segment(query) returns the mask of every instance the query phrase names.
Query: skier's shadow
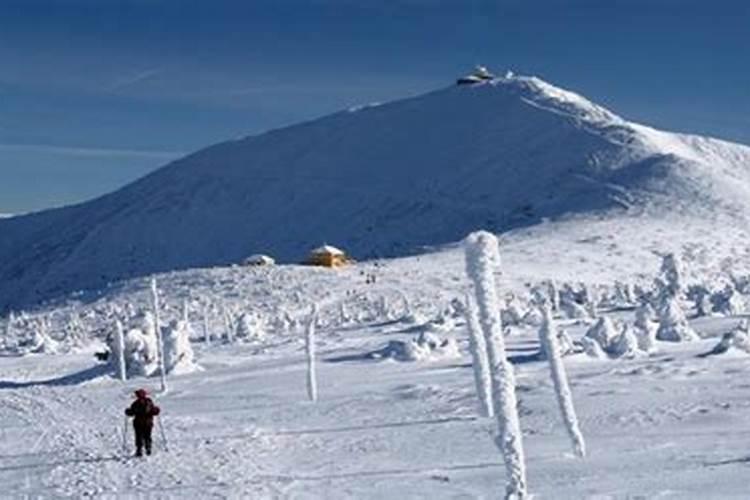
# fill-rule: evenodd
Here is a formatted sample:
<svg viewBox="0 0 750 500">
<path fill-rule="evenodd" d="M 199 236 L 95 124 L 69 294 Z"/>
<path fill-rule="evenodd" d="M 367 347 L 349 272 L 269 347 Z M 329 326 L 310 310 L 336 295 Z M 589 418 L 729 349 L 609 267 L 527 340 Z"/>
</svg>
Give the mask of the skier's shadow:
<svg viewBox="0 0 750 500">
<path fill-rule="evenodd" d="M 0 380 L 0 390 L 7 389 L 18 389 L 39 386 L 63 386 L 78 385 L 108 374 L 111 372 L 111 367 L 105 364 L 99 364 L 83 370 L 59 377 L 42 380 L 20 382 L 5 380 Z"/>
</svg>

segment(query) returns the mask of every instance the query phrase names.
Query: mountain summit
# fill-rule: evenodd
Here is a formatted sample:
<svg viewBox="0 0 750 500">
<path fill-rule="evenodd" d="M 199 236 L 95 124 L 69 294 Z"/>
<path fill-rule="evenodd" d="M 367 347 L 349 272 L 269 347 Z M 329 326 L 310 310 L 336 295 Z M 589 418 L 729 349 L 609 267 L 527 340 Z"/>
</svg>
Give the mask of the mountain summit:
<svg viewBox="0 0 750 500">
<path fill-rule="evenodd" d="M 533 77 L 511 76 L 468 85 L 454 86 L 392 103 L 359 107 L 297 125 L 211 146 L 174 162 L 113 193 L 79 205 L 0 220 L 0 310 L 29 304 L 73 290 L 99 287 L 114 280 L 170 270 L 238 262 L 252 253 L 269 253 L 283 262 L 299 262 L 308 249 L 325 241 L 341 246 L 357 258 L 403 255 L 462 238 L 468 231 L 483 228 L 498 232 L 584 214 L 615 218 L 624 214 L 658 218 L 666 213 L 706 219 L 718 214 L 745 219 L 750 197 L 750 148 L 713 139 L 664 132 L 629 122 L 580 96 Z"/>
</svg>

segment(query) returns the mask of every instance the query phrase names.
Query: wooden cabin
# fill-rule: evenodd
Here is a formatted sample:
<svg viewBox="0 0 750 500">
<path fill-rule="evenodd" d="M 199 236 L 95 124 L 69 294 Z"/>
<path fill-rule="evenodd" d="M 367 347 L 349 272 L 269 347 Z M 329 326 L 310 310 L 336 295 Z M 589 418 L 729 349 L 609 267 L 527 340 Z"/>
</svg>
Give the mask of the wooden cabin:
<svg viewBox="0 0 750 500">
<path fill-rule="evenodd" d="M 334 268 L 350 264 L 353 261 L 347 256 L 345 252 L 335 247 L 328 245 L 325 245 L 311 250 L 305 262 L 305 264 L 317 266 Z"/>
</svg>

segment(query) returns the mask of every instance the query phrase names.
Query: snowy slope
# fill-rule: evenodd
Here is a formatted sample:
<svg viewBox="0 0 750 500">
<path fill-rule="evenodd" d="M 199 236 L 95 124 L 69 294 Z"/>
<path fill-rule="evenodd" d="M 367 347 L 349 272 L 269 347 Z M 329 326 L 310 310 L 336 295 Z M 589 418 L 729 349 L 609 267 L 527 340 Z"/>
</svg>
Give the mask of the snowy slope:
<svg viewBox="0 0 750 500">
<path fill-rule="evenodd" d="M 501 498 L 505 480 L 501 458 L 491 439 L 492 422 L 479 418 L 463 324 L 449 332 L 463 348 L 460 359 L 420 363 L 369 360 L 361 356 L 391 340 L 414 336 L 405 323 L 375 321 L 370 324 L 319 328 L 319 402 L 306 401 L 302 331 L 292 331 L 259 344 L 194 344 L 205 371 L 171 378 L 169 393 L 155 395 L 164 412 L 160 420 L 169 441 L 167 451 L 157 427 L 154 457 L 133 460 L 132 430 L 127 430 L 124 450 L 122 411 L 135 388 L 144 386 L 156 392 L 158 379 L 136 379 L 122 384 L 89 355 L 0 357 L 0 416 L 4 425 L 0 446 L 2 498 L 299 498 L 353 499 L 412 498 Z M 698 357 L 717 342 L 716 337 L 683 345 L 660 344 L 658 354 L 629 360 L 603 361 L 576 356 L 565 359 L 589 455 L 584 461 L 573 457 L 557 409 L 546 363 L 528 358 L 538 349 L 535 329 L 515 329 L 506 341 L 516 370 L 530 490 L 535 499 L 668 498 L 736 499 L 747 498 L 748 374 L 748 357 Z M 201 279 L 218 286 L 256 279 L 257 299 L 270 289 L 263 285 L 263 272 L 213 274 L 195 271 L 161 279 L 171 300 Z M 715 337 L 738 322 L 731 318 L 711 318 L 693 323 L 704 337 Z M 403 270 L 419 271 L 419 262 L 403 260 L 401 288 L 412 297 L 420 293 L 422 278 L 403 276 Z M 292 292 L 293 274 L 311 271 L 280 268 L 272 273 L 276 291 Z M 333 274 L 319 271 L 308 279 L 320 288 Z M 577 338 L 583 328 L 565 320 L 561 323 Z M 137 301 L 137 292 L 130 287 L 123 295 Z M 632 320 L 632 311 L 620 315 Z"/>
<path fill-rule="evenodd" d="M 401 255 L 457 240 L 478 226 L 498 232 L 533 226 L 548 218 L 559 221 L 580 217 L 619 221 L 657 221 L 643 226 L 668 230 L 675 226 L 659 223 L 667 216 L 682 217 L 682 242 L 694 237 L 693 228 L 740 227 L 746 218 L 750 173 L 750 148 L 711 139 L 666 133 L 626 121 L 579 96 L 531 77 L 515 77 L 467 87 L 452 87 L 388 104 L 358 108 L 257 136 L 215 145 L 175 162 L 119 191 L 84 204 L 0 221 L 0 311 L 82 288 L 98 288 L 111 281 L 161 271 L 235 262 L 252 253 L 268 253 L 283 261 L 300 261 L 308 249 L 325 242 L 341 246 L 359 258 Z M 612 235 L 619 242 L 623 231 Z"/>
</svg>

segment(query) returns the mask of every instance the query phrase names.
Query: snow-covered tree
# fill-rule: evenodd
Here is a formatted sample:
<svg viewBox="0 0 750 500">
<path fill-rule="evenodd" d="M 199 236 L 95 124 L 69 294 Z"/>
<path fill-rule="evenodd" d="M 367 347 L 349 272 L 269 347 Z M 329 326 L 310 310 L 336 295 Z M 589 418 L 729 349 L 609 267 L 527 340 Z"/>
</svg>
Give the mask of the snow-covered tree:
<svg viewBox="0 0 750 500">
<path fill-rule="evenodd" d="M 193 350 L 190 341 L 192 329 L 189 323 L 182 320 L 173 320 L 168 327 L 164 329 L 164 354 L 165 358 L 164 363 L 167 373 L 173 373 L 177 374 L 194 372 L 199 369 L 195 362 Z"/>
<path fill-rule="evenodd" d="M 684 313 L 676 296 L 670 296 L 666 294 L 662 296 L 662 302 L 659 311 L 659 324 L 656 335 L 657 340 L 679 342 L 697 340 L 699 337 L 689 325 Z"/>
<path fill-rule="evenodd" d="M 668 253 L 663 256 L 660 271 L 660 275 L 657 279 L 657 285 L 661 295 L 667 294 L 670 297 L 678 298 L 682 295 L 684 281 L 683 278 L 683 271 L 681 263 L 674 253 Z"/>
<path fill-rule="evenodd" d="M 136 318 L 131 327 L 125 335 L 124 357 L 128 376 L 150 376 L 158 371 L 158 342 L 152 313 L 146 311 Z M 115 334 L 110 339 L 110 350 L 115 356 L 119 348 Z"/>
<path fill-rule="evenodd" d="M 468 293 L 467 293 L 463 307 L 466 320 L 469 342 L 469 348 L 472 359 L 472 364 L 477 395 L 480 405 L 480 414 L 484 417 L 492 417 L 494 414 L 492 403 L 490 371 L 487 356 L 487 346 L 479 322 L 477 309 Z"/>
<path fill-rule="evenodd" d="M 585 457 L 585 443 L 579 426 L 565 369 L 562 359 L 562 355 L 558 340 L 558 332 L 552 316 L 551 310 L 548 304 L 541 304 L 540 309 L 543 319 L 539 334 L 543 352 L 545 352 L 549 361 L 551 376 L 554 385 L 559 408 L 575 454 L 580 457 Z"/>
<path fill-rule="evenodd" d="M 115 321 L 115 335 L 113 345 L 114 349 L 111 350 L 113 359 L 115 363 L 115 368 L 119 378 L 122 382 L 127 380 L 127 367 L 125 359 L 125 336 L 122 323 L 118 320 Z"/>
<path fill-rule="evenodd" d="M 651 352 L 655 350 L 656 344 L 656 333 L 658 326 L 656 319 L 656 315 L 650 304 L 644 303 L 637 307 L 635 312 L 634 331 L 637 341 L 639 349 L 645 352 Z"/>
<path fill-rule="evenodd" d="M 160 307 L 158 295 L 158 291 L 156 279 L 152 277 L 151 284 L 151 295 L 154 323 L 154 327 L 156 334 L 158 359 L 160 376 L 161 390 L 162 392 L 166 392 L 168 388 L 167 386 L 163 338 L 162 335 L 160 317 Z"/>
<path fill-rule="evenodd" d="M 318 396 L 315 357 L 315 338 L 316 322 L 318 318 L 319 310 L 316 303 L 313 307 L 307 326 L 306 333 L 307 374 L 307 388 L 308 396 L 311 401 L 317 401 Z"/>
<path fill-rule="evenodd" d="M 503 455 L 507 474 L 506 498 L 526 499 L 527 489 L 525 462 L 515 389 L 515 375 L 512 367 L 507 360 L 494 273 L 500 266 L 499 244 L 495 236 L 487 232 L 481 231 L 470 234 L 465 241 L 465 257 L 466 271 L 474 286 L 479 314 L 479 321 L 485 340 L 491 373 L 494 413 L 498 423 L 499 433 L 496 442 Z"/>
</svg>

